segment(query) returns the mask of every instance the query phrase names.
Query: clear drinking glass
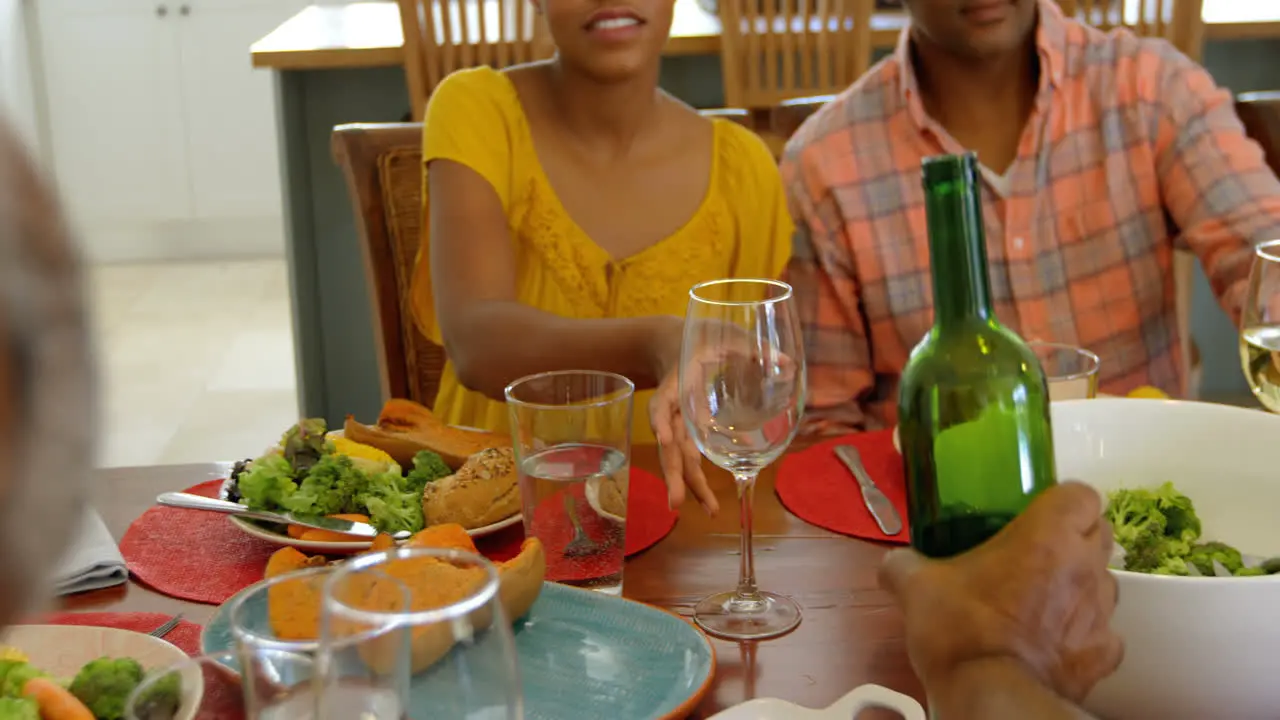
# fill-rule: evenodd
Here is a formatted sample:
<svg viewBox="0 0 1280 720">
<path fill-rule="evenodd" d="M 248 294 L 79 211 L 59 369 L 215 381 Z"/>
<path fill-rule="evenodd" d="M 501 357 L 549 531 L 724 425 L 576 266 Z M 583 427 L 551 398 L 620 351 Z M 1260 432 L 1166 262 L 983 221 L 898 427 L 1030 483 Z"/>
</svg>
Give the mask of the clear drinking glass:
<svg viewBox="0 0 1280 720">
<path fill-rule="evenodd" d="M 1037 355 L 1045 374 L 1049 388 L 1050 400 L 1054 401 L 1095 398 L 1098 390 L 1098 373 L 1101 361 L 1097 355 L 1085 349 L 1065 344 L 1037 341 L 1030 341 L 1026 344 Z"/>
<path fill-rule="evenodd" d="M 756 476 L 786 450 L 799 428 L 806 392 L 804 351 L 789 285 L 779 281 L 730 279 L 703 283 L 691 288 L 684 333 L 680 371 L 681 409 L 690 435 L 708 460 L 734 474 L 740 502 L 741 544 L 740 571 L 737 589 L 704 598 L 695 608 L 695 620 L 703 629 L 717 636 L 734 639 L 756 639 L 777 636 L 794 628 L 801 620 L 800 607 L 789 597 L 757 589 L 752 552 L 753 495 Z"/>
<path fill-rule="evenodd" d="M 408 717 L 471 720 L 521 720 L 522 698 L 512 631 L 501 602 L 497 569 L 480 555 L 452 549 L 403 547 L 359 556 L 338 567 L 325 585 L 321 625 L 321 642 L 316 661 L 322 720 L 401 720 Z"/>
<path fill-rule="evenodd" d="M 634 385 L 627 378 L 613 373 L 589 371 L 560 371 L 534 375 L 514 381 L 505 391 L 519 475 L 525 534 L 540 539 L 547 556 L 546 580 L 618 595 L 622 591 Z"/>
<path fill-rule="evenodd" d="M 1255 251 L 1242 311 L 1240 347 L 1242 370 L 1254 394 L 1264 407 L 1271 412 L 1280 412 L 1280 239 L 1258 245 Z"/>
<path fill-rule="evenodd" d="M 316 718 L 316 697 L 313 691 L 314 665 L 310 657 L 281 650 L 241 648 L 237 651 L 198 657 L 149 673 L 126 701 L 125 712 L 126 720 L 187 720 L 191 718 L 243 717 L 247 720 L 311 720 Z M 239 676 L 232 668 L 240 668 Z"/>
</svg>

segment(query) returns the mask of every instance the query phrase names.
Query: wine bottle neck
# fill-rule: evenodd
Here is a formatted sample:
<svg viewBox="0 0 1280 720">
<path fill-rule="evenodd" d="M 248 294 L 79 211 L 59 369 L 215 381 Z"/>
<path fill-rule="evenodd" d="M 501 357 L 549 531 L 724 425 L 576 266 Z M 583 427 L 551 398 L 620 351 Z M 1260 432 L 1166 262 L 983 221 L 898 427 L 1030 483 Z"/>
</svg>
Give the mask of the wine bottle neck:
<svg viewBox="0 0 1280 720">
<path fill-rule="evenodd" d="M 932 184 L 926 188 L 926 205 L 932 273 L 935 326 L 942 327 L 973 319 L 989 320 L 992 315 L 989 277 L 982 211 L 976 183 L 962 176 Z"/>
</svg>

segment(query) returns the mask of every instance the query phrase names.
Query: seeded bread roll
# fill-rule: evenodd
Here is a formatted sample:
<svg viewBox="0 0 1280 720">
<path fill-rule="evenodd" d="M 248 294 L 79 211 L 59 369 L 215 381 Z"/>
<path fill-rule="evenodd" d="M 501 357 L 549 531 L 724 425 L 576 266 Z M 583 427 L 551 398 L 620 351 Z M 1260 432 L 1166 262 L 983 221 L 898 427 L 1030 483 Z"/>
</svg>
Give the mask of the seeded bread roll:
<svg viewBox="0 0 1280 720">
<path fill-rule="evenodd" d="M 493 524 L 520 512 L 520 499 L 516 466 L 513 450 L 509 447 L 484 449 L 470 456 L 454 474 L 427 484 L 423 496 L 423 509 L 427 525 L 454 523 L 473 529 Z"/>
</svg>

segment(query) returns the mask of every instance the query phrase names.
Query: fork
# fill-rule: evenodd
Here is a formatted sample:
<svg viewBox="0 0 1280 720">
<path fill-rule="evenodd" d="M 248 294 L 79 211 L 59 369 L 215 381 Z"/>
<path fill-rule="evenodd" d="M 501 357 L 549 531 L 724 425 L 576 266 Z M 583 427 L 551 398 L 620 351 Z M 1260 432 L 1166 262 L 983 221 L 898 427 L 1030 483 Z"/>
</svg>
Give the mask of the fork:
<svg viewBox="0 0 1280 720">
<path fill-rule="evenodd" d="M 149 637 L 162 638 L 176 628 L 178 624 L 183 620 L 183 613 L 179 613 L 166 622 L 148 633 Z"/>
<path fill-rule="evenodd" d="M 576 504 L 574 498 L 566 491 L 564 497 L 565 509 L 574 531 L 574 536 L 562 552 L 564 556 L 570 558 L 582 557 L 593 554 L 599 550 L 598 545 L 588 536 L 583 528 L 576 511 Z"/>
</svg>

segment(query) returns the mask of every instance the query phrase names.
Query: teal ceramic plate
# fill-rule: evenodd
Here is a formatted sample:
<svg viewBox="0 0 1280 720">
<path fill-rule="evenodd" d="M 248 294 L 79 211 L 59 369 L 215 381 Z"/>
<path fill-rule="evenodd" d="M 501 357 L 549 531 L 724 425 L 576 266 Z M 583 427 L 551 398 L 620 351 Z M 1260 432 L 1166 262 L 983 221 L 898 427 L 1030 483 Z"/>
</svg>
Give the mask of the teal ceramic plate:
<svg viewBox="0 0 1280 720">
<path fill-rule="evenodd" d="M 711 644 L 701 632 L 677 616 L 649 605 L 547 582 L 528 615 L 514 627 L 525 701 L 525 717 L 529 720 L 563 720 L 582 717 L 608 717 L 612 720 L 649 720 L 686 717 L 705 693 L 715 672 L 715 656 Z M 225 651 L 233 644 L 226 609 L 234 598 L 219 608 L 204 630 L 201 649 L 207 654 Z M 429 703 L 429 688 L 414 687 L 412 704 L 417 705 L 420 698 Z M 249 612 L 266 613 L 265 603 Z"/>
</svg>

